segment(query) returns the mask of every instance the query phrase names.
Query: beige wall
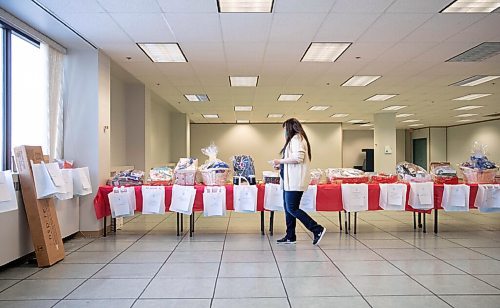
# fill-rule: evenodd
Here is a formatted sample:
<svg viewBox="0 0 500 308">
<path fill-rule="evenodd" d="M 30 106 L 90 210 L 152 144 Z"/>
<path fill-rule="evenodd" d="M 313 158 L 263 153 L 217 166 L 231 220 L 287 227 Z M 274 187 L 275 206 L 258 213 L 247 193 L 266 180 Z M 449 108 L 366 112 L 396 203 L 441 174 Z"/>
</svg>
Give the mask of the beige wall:
<svg viewBox="0 0 500 308">
<path fill-rule="evenodd" d="M 374 171 L 377 172 L 392 173 L 396 164 L 397 145 L 396 138 L 396 128 L 395 113 L 379 113 L 374 115 Z M 390 152 L 386 154 L 386 147 L 390 148 Z"/>
<path fill-rule="evenodd" d="M 150 153 L 151 157 L 150 160 L 152 167 L 157 166 L 164 165 L 170 162 L 170 150 L 171 146 L 170 129 L 171 120 L 170 119 L 170 107 L 157 98 L 155 96 L 151 103 L 151 115 L 149 119 L 150 141 L 150 145 L 151 149 Z"/>
<path fill-rule="evenodd" d="M 219 148 L 219 158 L 226 162 L 231 163 L 229 159 L 232 155 L 241 154 L 247 154 L 253 157 L 256 167 L 257 178 L 262 178 L 262 172 L 266 170 L 271 170 L 271 166 L 266 162 L 274 158 L 278 158 L 280 149 L 284 142 L 284 138 L 283 131 L 280 124 L 255 124 L 247 125 L 225 124 L 191 124 L 190 131 L 191 156 L 199 158 L 201 164 L 207 159 L 201 152 L 201 148 L 205 147 L 213 141 Z M 340 167 L 342 158 L 342 132 L 340 124 L 303 124 L 311 144 L 313 158 L 311 165 L 314 168 Z"/>
<path fill-rule="evenodd" d="M 361 150 L 366 148 L 373 149 L 374 143 L 374 134 L 373 130 L 344 130 L 343 133 L 342 151 L 343 155 L 343 163 L 342 167 L 347 168 L 351 168 L 356 165 L 362 165 L 365 158 L 365 154 Z"/>
<path fill-rule="evenodd" d="M 488 145 L 487 150 L 487 156 L 490 160 L 500 164 L 500 120 L 494 120 L 496 121 L 491 121 L 452 127 L 447 127 L 447 137 L 448 159 L 454 166 L 465 161 L 470 157 L 473 143 L 476 141 Z"/>
<path fill-rule="evenodd" d="M 436 128 L 434 127 L 429 129 L 429 135 L 430 137 L 428 141 L 429 147 L 429 164 L 432 162 L 439 162 L 447 160 L 447 143 L 446 128 L 442 127 Z"/>
<path fill-rule="evenodd" d="M 403 129 L 398 129 L 396 132 L 396 162 L 398 163 L 403 161 L 406 160 L 406 131 Z"/>
<path fill-rule="evenodd" d="M 126 155 L 126 113 L 125 92 L 126 84 L 121 80 L 115 76 L 111 76 L 111 122 L 110 127 L 111 141 L 110 147 L 111 158 L 110 156 L 111 166 L 122 166 L 127 164 Z"/>
</svg>

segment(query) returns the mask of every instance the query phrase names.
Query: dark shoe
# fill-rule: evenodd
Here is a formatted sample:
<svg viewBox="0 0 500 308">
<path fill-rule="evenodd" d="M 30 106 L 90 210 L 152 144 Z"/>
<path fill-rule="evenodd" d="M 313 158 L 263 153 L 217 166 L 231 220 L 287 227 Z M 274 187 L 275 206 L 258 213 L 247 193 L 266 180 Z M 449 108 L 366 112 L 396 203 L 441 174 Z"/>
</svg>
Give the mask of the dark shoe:
<svg viewBox="0 0 500 308">
<path fill-rule="evenodd" d="M 277 244 L 296 244 L 296 239 L 292 240 L 285 236 L 281 239 L 277 240 Z"/>
<path fill-rule="evenodd" d="M 326 232 L 326 228 L 324 227 L 322 227 L 322 230 L 318 233 L 314 233 L 313 245 L 318 245 L 322 238 Z"/>
</svg>

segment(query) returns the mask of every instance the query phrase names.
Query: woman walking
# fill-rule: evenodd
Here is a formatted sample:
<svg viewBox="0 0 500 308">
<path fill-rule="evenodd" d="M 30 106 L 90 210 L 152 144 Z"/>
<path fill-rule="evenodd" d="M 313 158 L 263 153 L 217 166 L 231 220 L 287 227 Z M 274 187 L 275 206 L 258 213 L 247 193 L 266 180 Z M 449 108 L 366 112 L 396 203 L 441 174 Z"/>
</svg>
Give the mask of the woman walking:
<svg viewBox="0 0 500 308">
<path fill-rule="evenodd" d="M 301 123 L 295 118 L 287 119 L 283 124 L 285 139 L 285 143 L 280 153 L 282 158 L 273 160 L 274 166 L 280 169 L 281 183 L 284 193 L 283 193 L 286 223 L 286 236 L 276 242 L 279 244 L 296 244 L 296 219 L 299 219 L 309 231 L 313 232 L 313 244 L 317 245 L 321 240 L 326 231 L 326 229 L 311 218 L 309 215 L 299 208 L 302 195 L 308 188 L 310 178 L 309 169 L 309 165 L 311 158 L 311 148 L 306 134 L 302 127 Z"/>
</svg>

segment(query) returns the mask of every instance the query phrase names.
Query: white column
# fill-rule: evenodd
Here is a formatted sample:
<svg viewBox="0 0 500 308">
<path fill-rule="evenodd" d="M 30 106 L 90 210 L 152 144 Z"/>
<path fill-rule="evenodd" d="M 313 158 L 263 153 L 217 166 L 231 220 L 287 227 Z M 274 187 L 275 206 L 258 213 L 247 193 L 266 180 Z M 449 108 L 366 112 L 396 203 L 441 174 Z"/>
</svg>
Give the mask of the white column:
<svg viewBox="0 0 500 308">
<path fill-rule="evenodd" d="M 396 126 L 395 113 L 378 113 L 374 115 L 374 164 L 375 172 L 395 173 L 396 159 Z"/>
</svg>

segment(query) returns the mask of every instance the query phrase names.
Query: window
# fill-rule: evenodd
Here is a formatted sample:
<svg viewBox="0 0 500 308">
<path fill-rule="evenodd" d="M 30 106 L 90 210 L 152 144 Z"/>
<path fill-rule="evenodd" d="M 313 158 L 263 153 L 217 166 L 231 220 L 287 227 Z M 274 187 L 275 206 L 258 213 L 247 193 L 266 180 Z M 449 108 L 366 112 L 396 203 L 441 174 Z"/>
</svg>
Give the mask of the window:
<svg viewBox="0 0 500 308">
<path fill-rule="evenodd" d="M 8 25 L 0 23 L 0 49 L 1 57 L 0 66 L 1 72 L 0 76 L 1 80 L 0 94 L 2 99 L 0 134 L 1 141 L 0 146 L 1 153 L 0 162 L 3 170 L 12 169 L 13 148 L 20 145 L 41 145 L 45 153 L 48 153 L 48 105 L 44 97 L 44 87 L 48 83 L 43 81 L 43 61 L 39 43 L 31 38 L 15 30 Z"/>
</svg>

